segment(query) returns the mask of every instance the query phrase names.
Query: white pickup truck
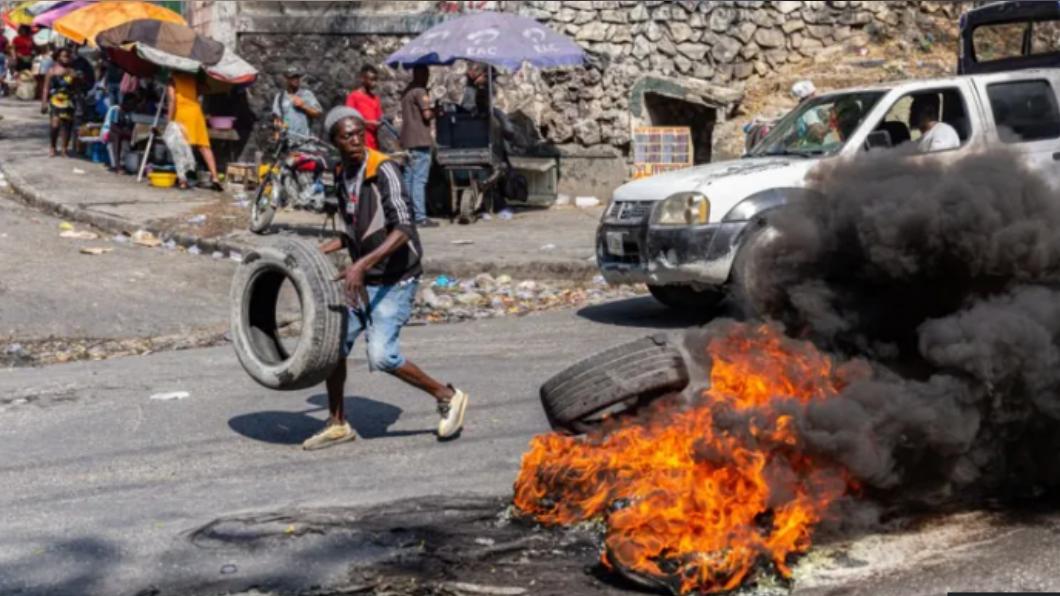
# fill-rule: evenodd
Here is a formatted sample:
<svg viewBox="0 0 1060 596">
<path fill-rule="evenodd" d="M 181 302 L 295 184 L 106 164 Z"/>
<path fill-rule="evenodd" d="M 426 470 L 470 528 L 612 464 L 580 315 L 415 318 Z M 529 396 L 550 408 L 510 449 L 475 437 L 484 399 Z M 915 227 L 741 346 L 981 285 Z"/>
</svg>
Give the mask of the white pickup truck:
<svg viewBox="0 0 1060 596">
<path fill-rule="evenodd" d="M 959 147 L 933 152 L 901 152 L 894 159 L 953 159 L 992 147 L 1005 147 L 1025 155 L 1031 166 L 1056 182 L 1060 175 L 1060 68 L 1041 68 L 882 84 L 877 86 L 844 90 L 811 98 L 783 118 L 764 140 L 741 159 L 707 164 L 627 183 L 616 190 L 598 228 L 596 257 L 603 277 L 611 283 L 646 283 L 656 299 L 675 308 L 702 309 L 720 300 L 731 289 L 752 294 L 753 278 L 745 255 L 770 237 L 769 219 L 771 211 L 811 196 L 806 175 L 816 166 L 833 159 L 857 159 L 871 149 L 918 142 L 921 133 L 910 121 L 910 104 L 919 96 L 933 96 L 940 106 L 937 120 L 953 128 L 960 140 Z"/>
</svg>

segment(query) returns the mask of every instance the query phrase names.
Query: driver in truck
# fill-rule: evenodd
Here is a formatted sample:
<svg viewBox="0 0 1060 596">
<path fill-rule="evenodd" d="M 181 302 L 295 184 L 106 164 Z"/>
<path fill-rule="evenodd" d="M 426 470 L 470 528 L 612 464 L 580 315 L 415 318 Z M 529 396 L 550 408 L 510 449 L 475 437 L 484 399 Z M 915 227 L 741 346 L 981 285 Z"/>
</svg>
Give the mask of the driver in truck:
<svg viewBox="0 0 1060 596">
<path fill-rule="evenodd" d="M 399 333 L 410 317 L 422 269 L 420 261 L 423 251 L 414 223 L 412 202 L 402 180 L 400 168 L 383 154 L 365 146 L 366 127 L 359 112 L 344 105 L 331 109 L 325 119 L 325 129 L 342 156 L 342 169 L 336 176 L 340 213 L 345 224 L 345 234 L 319 247 L 326 254 L 347 248 L 352 262 L 341 274 L 349 304 L 342 355 L 326 382 L 330 415 L 323 429 L 303 443 L 304 449 L 319 449 L 355 439 L 356 435 L 346 420 L 344 410 L 344 387 L 347 374 L 346 359 L 359 335 L 366 334 L 370 370 L 384 371 L 434 397 L 440 418 L 436 435 L 441 439 L 453 438 L 461 431 L 469 395 L 449 384 L 443 384 L 406 359 L 399 349 Z"/>
</svg>

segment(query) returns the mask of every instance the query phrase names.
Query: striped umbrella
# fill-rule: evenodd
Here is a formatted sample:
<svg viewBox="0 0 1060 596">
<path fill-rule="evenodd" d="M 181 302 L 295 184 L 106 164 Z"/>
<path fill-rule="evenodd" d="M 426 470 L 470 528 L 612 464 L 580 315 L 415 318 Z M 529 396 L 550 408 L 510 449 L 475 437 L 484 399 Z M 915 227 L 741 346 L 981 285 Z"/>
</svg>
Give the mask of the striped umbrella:
<svg viewBox="0 0 1060 596">
<path fill-rule="evenodd" d="M 142 1 L 102 0 L 88 5 L 63 16 L 53 23 L 53 30 L 79 44 L 87 43 L 95 47 L 95 36 L 104 31 L 136 19 L 153 19 L 186 25 L 185 20 L 178 14 L 165 8 Z"/>
</svg>

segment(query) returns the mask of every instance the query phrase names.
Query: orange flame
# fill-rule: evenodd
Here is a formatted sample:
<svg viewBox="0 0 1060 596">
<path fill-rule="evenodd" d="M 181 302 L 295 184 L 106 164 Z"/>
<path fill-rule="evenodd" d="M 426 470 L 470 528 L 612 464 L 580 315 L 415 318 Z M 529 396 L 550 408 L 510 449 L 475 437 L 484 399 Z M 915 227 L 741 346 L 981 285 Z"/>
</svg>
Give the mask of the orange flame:
<svg viewBox="0 0 1060 596">
<path fill-rule="evenodd" d="M 609 428 L 583 438 L 549 434 L 533 437 L 515 485 L 514 505 L 543 524 L 570 524 L 601 517 L 606 521 L 604 564 L 663 581 L 682 593 L 727 591 L 740 586 L 759 562 L 771 562 L 783 577 L 790 577 L 789 557 L 808 550 L 813 527 L 821 520 L 829 504 L 844 493 L 850 483 L 844 471 L 832 463 L 816 460 L 803 452 L 791 413 L 811 401 L 833 398 L 842 386 L 845 373 L 809 344 L 788 339 L 772 326 L 733 325 L 727 335 L 710 340 L 707 349 L 712 361 L 709 387 L 688 406 L 675 399 L 661 401 L 645 416 L 615 420 Z"/>
</svg>

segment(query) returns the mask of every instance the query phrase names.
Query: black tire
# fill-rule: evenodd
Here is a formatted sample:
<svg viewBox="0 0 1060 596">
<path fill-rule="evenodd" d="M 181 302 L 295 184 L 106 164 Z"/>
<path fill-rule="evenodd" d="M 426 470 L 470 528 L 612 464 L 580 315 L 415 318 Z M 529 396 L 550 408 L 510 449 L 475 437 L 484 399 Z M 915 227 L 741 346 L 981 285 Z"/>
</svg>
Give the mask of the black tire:
<svg viewBox="0 0 1060 596">
<path fill-rule="evenodd" d="M 778 231 L 764 222 L 756 222 L 751 224 L 754 228 L 748 229 L 734 261 L 731 278 L 732 293 L 738 306 L 748 318 L 761 318 L 775 315 L 781 310 L 783 296 L 780 288 L 775 285 L 776 273 L 769 275 L 761 267 L 776 261 L 771 254 L 777 250 Z"/>
<path fill-rule="evenodd" d="M 231 335 L 238 358 L 244 369 L 255 381 L 270 389 L 293 390 L 308 388 L 324 381 L 339 360 L 347 309 L 340 284 L 333 281 L 338 272 L 331 262 L 314 244 L 291 238 L 284 238 L 249 252 L 235 274 L 231 290 Z M 297 346 L 291 354 L 280 340 L 276 311 L 280 289 L 286 279 L 291 280 L 298 294 L 301 307 L 302 326 Z"/>
<path fill-rule="evenodd" d="M 589 357 L 552 377 L 540 388 L 540 397 L 547 417 L 554 430 L 576 434 L 588 431 L 598 423 L 603 415 L 646 403 L 663 395 L 683 390 L 689 384 L 689 372 L 681 352 L 663 335 L 655 335 L 618 346 Z"/>
<path fill-rule="evenodd" d="M 251 206 L 249 229 L 256 234 L 263 234 L 270 226 L 275 214 L 275 206 L 273 202 L 271 194 L 273 190 L 274 179 L 270 172 L 264 178 L 259 185 Z"/>
<path fill-rule="evenodd" d="M 725 298 L 724 291 L 711 289 L 701 290 L 689 286 L 679 285 L 671 285 L 661 286 L 648 284 L 648 289 L 654 298 L 668 307 L 678 311 L 697 314 L 707 312 L 715 307 Z"/>
</svg>

